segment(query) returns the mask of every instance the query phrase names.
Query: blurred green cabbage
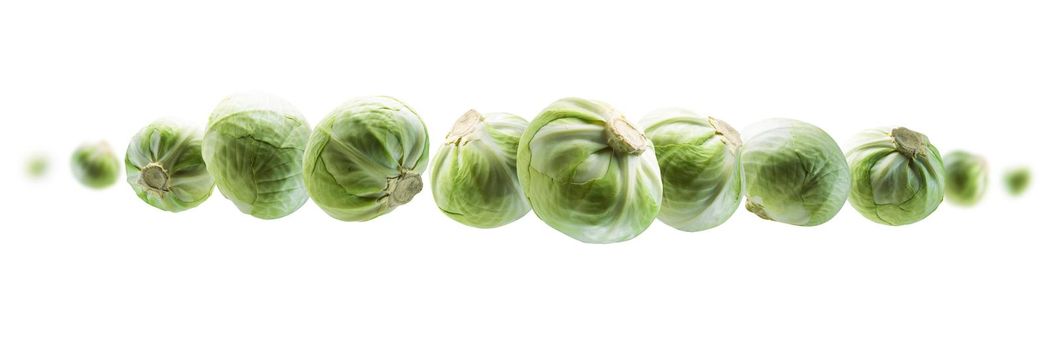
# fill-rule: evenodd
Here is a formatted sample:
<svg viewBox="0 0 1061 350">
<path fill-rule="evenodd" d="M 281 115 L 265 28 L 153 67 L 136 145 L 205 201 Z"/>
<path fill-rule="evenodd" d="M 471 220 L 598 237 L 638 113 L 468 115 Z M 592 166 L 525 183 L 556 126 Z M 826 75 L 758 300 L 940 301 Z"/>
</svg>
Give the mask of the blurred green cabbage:
<svg viewBox="0 0 1061 350">
<path fill-rule="evenodd" d="M 74 176 L 82 185 L 95 189 L 102 189 L 111 186 L 117 181 L 121 167 L 118 159 L 112 151 L 108 143 L 104 141 L 94 143 L 85 144 L 77 148 L 74 152 L 71 158 L 71 168 Z"/>
<path fill-rule="evenodd" d="M 982 157 L 965 151 L 952 151 L 944 156 L 944 165 L 946 174 L 945 187 L 945 196 L 950 202 L 962 206 L 972 206 L 978 203 L 986 192 L 988 184 L 988 168 L 986 160 Z"/>
<path fill-rule="evenodd" d="M 1023 194 L 1031 184 L 1031 172 L 1029 168 L 1025 167 L 1020 167 L 1018 168 L 1010 169 L 1005 173 L 1004 178 L 1007 190 L 1012 196 L 1019 196 Z"/>
</svg>

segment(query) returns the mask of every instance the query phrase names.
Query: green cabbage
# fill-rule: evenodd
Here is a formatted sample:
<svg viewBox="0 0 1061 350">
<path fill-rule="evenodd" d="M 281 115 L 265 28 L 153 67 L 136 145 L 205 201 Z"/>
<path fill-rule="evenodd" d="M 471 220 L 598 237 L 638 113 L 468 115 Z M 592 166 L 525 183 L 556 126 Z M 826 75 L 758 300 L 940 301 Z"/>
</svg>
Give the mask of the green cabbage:
<svg viewBox="0 0 1061 350">
<path fill-rule="evenodd" d="M 950 202 L 962 206 L 973 206 L 981 200 L 986 191 L 988 184 L 988 168 L 986 160 L 980 156 L 963 151 L 952 151 L 943 157 L 946 175 L 945 186 L 945 196 Z"/>
<path fill-rule="evenodd" d="M 517 171 L 520 182 L 535 214 L 550 226 L 578 240 L 589 243 L 610 243 L 632 239 L 649 227 L 659 211 L 662 198 L 662 183 L 651 141 L 619 113 L 604 103 L 577 98 L 566 98 L 555 102 L 540 113 L 529 125 L 520 142 L 517 157 Z"/>
<path fill-rule="evenodd" d="M 517 116 L 504 113 L 492 113 L 485 116 L 471 109 L 456 122 L 434 159 L 431 177 L 432 191 L 437 207 L 449 217 L 466 225 L 482 228 L 498 227 L 519 219 L 529 211 L 530 207 L 519 183 L 516 171 L 516 156 L 520 138 L 527 126 L 527 121 Z"/>
<path fill-rule="evenodd" d="M 391 97 L 368 97 L 350 100 L 334 110 L 314 129 L 304 156 L 304 174 L 307 188 L 313 201 L 332 217 L 346 221 L 366 221 L 390 212 L 395 208 L 410 201 L 423 187 L 420 175 L 427 166 L 429 141 L 425 125 L 419 116 L 407 105 Z"/>
<path fill-rule="evenodd" d="M 1021 167 L 1017 168 L 1011 169 L 1005 173 L 1004 178 L 1006 188 L 1010 195 L 1015 196 L 1019 196 L 1023 194 L 1030 185 L 1031 179 L 1031 172 L 1029 168 L 1025 167 Z"/>
<path fill-rule="evenodd" d="M 850 189 L 850 172 L 842 151 L 833 139 L 821 129 L 805 122 L 788 119 L 770 119 L 755 124 L 743 133 L 745 141 L 741 160 L 745 174 L 747 193 L 746 209 L 765 219 L 801 226 L 814 226 L 827 222 L 840 211 L 848 196 Z"/>
<path fill-rule="evenodd" d="M 680 230 L 692 232 L 713 228 L 725 222 L 737 209 L 743 196 L 743 177 L 740 164 L 741 139 L 739 134 L 727 124 L 711 117 L 703 117 L 694 112 L 680 109 L 667 109 L 650 113 L 642 123 L 647 137 L 653 142 L 663 181 L 663 201 L 658 217 L 663 222 Z"/>
<path fill-rule="evenodd" d="M 867 218 L 879 223 L 891 225 L 907 225 L 921 220 L 933 213 L 944 198 L 944 164 L 939 152 L 924 135 L 906 128 L 899 127 L 866 130 L 858 134 L 853 142 L 857 145 L 847 153 L 852 179 L 852 186 L 849 199 L 853 207 Z"/>
<path fill-rule="evenodd" d="M 141 200 L 157 208 L 172 212 L 178 212 L 198 206 L 211 195 L 214 185 L 214 180 L 208 172 L 202 156 L 202 137 L 196 130 L 171 123 L 159 121 L 149 125 L 137 133 L 132 139 L 127 148 L 125 162 L 127 181 Z"/>
<path fill-rule="evenodd" d="M 118 179 L 121 168 L 120 162 L 106 142 L 101 141 L 96 143 L 82 145 L 75 150 L 71 158 L 71 167 L 74 177 L 82 184 L 87 187 L 95 189 L 102 189 L 113 185 Z"/>
<path fill-rule="evenodd" d="M 50 166 L 49 158 L 43 154 L 32 154 L 26 161 L 26 175 L 32 179 L 39 179 L 44 177 L 48 172 Z"/>
<path fill-rule="evenodd" d="M 203 157 L 209 173 L 213 176 L 219 191 L 244 213 L 263 219 L 275 219 L 291 214 L 306 202 L 307 196 L 301 173 L 302 157 L 310 131 L 301 114 L 289 103 L 276 97 L 260 94 L 242 94 L 228 97 L 218 104 L 210 116 L 202 146 Z"/>
</svg>

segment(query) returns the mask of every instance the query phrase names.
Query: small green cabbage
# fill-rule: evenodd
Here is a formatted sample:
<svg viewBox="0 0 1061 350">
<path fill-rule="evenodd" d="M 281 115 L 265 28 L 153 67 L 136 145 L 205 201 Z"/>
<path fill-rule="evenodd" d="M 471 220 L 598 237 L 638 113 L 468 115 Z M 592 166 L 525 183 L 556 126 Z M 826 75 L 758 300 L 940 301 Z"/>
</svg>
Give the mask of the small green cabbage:
<svg viewBox="0 0 1061 350">
<path fill-rule="evenodd" d="M 214 185 L 214 180 L 208 172 L 202 156 L 202 136 L 194 129 L 180 126 L 170 122 L 160 121 L 150 124 L 138 132 L 129 143 L 126 153 L 125 164 L 127 181 L 139 198 L 150 205 L 166 211 L 178 212 L 198 206 L 211 195 Z"/>
<path fill-rule="evenodd" d="M 610 243 L 632 239 L 649 227 L 659 211 L 662 199 L 662 184 L 658 166 L 651 142 L 642 132 L 611 107 L 604 103 L 577 98 L 566 98 L 555 102 L 540 113 L 529 125 L 520 142 L 517 157 L 517 171 L 520 182 L 535 214 L 552 227 L 578 240 L 589 243 Z"/>
<path fill-rule="evenodd" d="M 304 176 L 310 196 L 328 215 L 343 221 L 366 221 L 390 212 L 395 208 L 410 201 L 423 187 L 420 175 L 427 167 L 429 140 L 425 125 L 419 116 L 407 105 L 391 97 L 368 97 L 351 100 L 338 107 L 319 123 L 311 136 L 304 158 Z"/>
<path fill-rule="evenodd" d="M 34 179 L 39 179 L 44 177 L 47 173 L 49 169 L 49 160 L 47 156 L 43 154 L 34 154 L 29 157 L 26 162 L 26 173 L 29 178 Z"/>
<path fill-rule="evenodd" d="M 432 193 L 438 208 L 449 217 L 466 225 L 482 228 L 498 227 L 519 219 L 529 211 L 530 207 L 519 183 L 516 171 L 516 156 L 520 138 L 527 126 L 527 121 L 517 116 L 505 113 L 491 113 L 484 116 L 473 109 L 457 120 L 434 159 L 432 168 L 431 181 Z"/>
<path fill-rule="evenodd" d="M 747 193 L 746 209 L 765 219 L 801 226 L 814 226 L 827 222 L 840 211 L 849 194 L 851 181 L 849 169 L 843 153 L 835 141 L 822 129 L 804 122 L 788 119 L 770 119 L 754 124 L 741 134 L 746 136 L 741 160 L 745 174 Z"/>
<path fill-rule="evenodd" d="M 1020 196 L 1026 191 L 1030 184 L 1031 180 L 1031 172 L 1029 168 L 1025 167 L 1019 167 L 1007 171 L 1004 176 L 1004 179 L 1007 190 L 1012 196 Z"/>
<path fill-rule="evenodd" d="M 944 156 L 944 165 L 946 174 L 945 181 L 945 196 L 950 202 L 962 206 L 972 206 L 978 203 L 985 193 L 988 185 L 988 168 L 986 160 L 980 156 L 963 151 L 953 151 Z"/>
<path fill-rule="evenodd" d="M 921 220 L 933 213 L 944 198 L 944 164 L 939 152 L 924 135 L 906 128 L 900 127 L 865 130 L 856 136 L 854 146 L 847 154 L 852 176 L 852 186 L 849 199 L 853 207 L 869 220 L 888 225 L 907 225 Z"/>
<path fill-rule="evenodd" d="M 715 227 L 726 221 L 737 209 L 743 196 L 743 176 L 740 164 L 741 139 L 739 134 L 727 124 L 714 118 L 701 116 L 694 112 L 681 109 L 664 109 L 649 114 L 642 122 L 646 136 L 652 141 L 662 177 L 663 189 L 662 205 L 658 217 L 661 221 L 677 229 L 690 232 L 701 231 Z"/>
<path fill-rule="evenodd" d="M 104 140 L 96 143 L 82 145 L 75 150 L 71 158 L 71 166 L 74 177 L 82 184 L 90 188 L 97 189 L 102 189 L 111 186 L 117 181 L 121 168 L 120 162 L 113 152 L 108 144 Z"/>
<path fill-rule="evenodd" d="M 241 212 L 263 219 L 275 219 L 291 214 L 306 202 L 307 196 L 301 173 L 302 157 L 310 131 L 302 115 L 288 102 L 276 97 L 262 94 L 241 94 L 228 97 L 218 104 L 211 114 L 202 145 L 203 159 L 220 192 L 237 206 Z"/>
</svg>

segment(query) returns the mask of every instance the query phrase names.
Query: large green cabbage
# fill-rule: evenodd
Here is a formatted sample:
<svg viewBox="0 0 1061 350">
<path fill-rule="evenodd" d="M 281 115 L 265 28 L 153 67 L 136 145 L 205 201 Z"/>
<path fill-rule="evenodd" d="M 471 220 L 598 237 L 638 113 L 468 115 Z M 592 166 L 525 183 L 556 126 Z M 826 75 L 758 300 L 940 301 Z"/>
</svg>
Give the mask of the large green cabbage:
<svg viewBox="0 0 1061 350">
<path fill-rule="evenodd" d="M 661 172 L 664 191 L 662 205 L 658 218 L 663 222 L 680 230 L 692 232 L 705 230 L 722 224 L 736 211 L 743 196 L 743 177 L 740 165 L 741 138 L 739 134 L 727 124 L 714 118 L 701 116 L 694 112 L 681 109 L 666 109 L 650 113 L 642 123 L 646 135 L 652 141 Z"/>
<path fill-rule="evenodd" d="M 610 243 L 632 239 L 649 227 L 659 211 L 662 198 L 662 185 L 658 166 L 651 142 L 644 134 L 611 107 L 603 103 L 577 98 L 566 98 L 555 102 L 540 113 L 530 124 L 520 141 L 517 157 L 517 172 L 524 191 L 536 215 L 553 228 L 581 241 L 591 243 Z"/>
<path fill-rule="evenodd" d="M 350 100 L 332 111 L 314 130 L 305 153 L 304 170 L 306 186 L 312 199 L 327 213 L 337 219 L 347 221 L 366 221 L 390 212 L 395 208 L 410 201 L 423 187 L 420 175 L 427 166 L 429 141 L 425 125 L 419 116 L 407 105 L 391 97 L 369 97 Z"/>
<path fill-rule="evenodd" d="M 244 213 L 263 219 L 279 218 L 294 212 L 306 202 L 307 196 L 301 174 L 302 157 L 310 131 L 309 127 L 299 112 L 289 103 L 279 98 L 262 94 L 242 94 L 230 96 L 219 103 L 210 116 L 202 147 L 203 157 L 209 172 L 216 182 L 218 190 Z"/>
<path fill-rule="evenodd" d="M 827 222 L 840 211 L 848 196 L 850 189 L 850 172 L 843 153 L 835 141 L 821 129 L 805 122 L 788 119 L 770 119 L 752 125 L 744 133 L 745 141 L 741 160 L 745 174 L 747 193 L 746 209 L 765 219 L 801 226 L 814 226 Z"/>
<path fill-rule="evenodd" d="M 213 179 L 208 172 L 202 156 L 202 137 L 196 130 L 168 122 L 159 121 L 148 125 L 134 136 L 128 146 L 125 160 L 127 181 L 139 198 L 150 205 L 166 211 L 178 212 L 198 206 L 211 195 L 214 185 Z"/>
<path fill-rule="evenodd" d="M 483 115 L 472 109 L 458 119 L 434 159 L 431 177 L 432 191 L 437 207 L 449 217 L 466 225 L 483 228 L 498 227 L 519 219 L 529 211 L 530 207 L 519 183 L 516 171 L 516 156 L 520 138 L 527 127 L 527 121 L 517 116 L 505 113 L 492 113 Z"/>
<path fill-rule="evenodd" d="M 852 186 L 849 200 L 854 208 L 867 218 L 879 223 L 891 225 L 903 225 L 920 221 L 932 213 L 943 200 L 944 186 L 944 165 L 939 152 L 924 135 L 906 128 L 899 127 L 866 130 L 858 134 L 852 142 L 856 145 L 847 153 L 852 179 Z"/>
</svg>

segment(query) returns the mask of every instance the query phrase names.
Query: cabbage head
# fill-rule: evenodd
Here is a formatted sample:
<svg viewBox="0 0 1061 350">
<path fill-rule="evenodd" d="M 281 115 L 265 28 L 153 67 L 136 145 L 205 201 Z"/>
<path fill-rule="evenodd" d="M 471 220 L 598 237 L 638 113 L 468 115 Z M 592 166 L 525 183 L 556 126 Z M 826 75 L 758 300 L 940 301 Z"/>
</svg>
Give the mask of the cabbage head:
<svg viewBox="0 0 1061 350">
<path fill-rule="evenodd" d="M 309 126 L 293 105 L 277 97 L 261 94 L 239 94 L 223 99 L 210 115 L 202 146 L 202 153 L 208 172 L 212 175 L 221 194 L 233 202 L 241 212 L 263 219 L 281 218 L 294 212 L 306 202 L 307 196 L 301 173 L 302 157 L 310 131 Z"/>
<path fill-rule="evenodd" d="M 648 228 L 659 212 L 662 199 L 662 184 L 658 166 L 651 141 L 635 126 L 626 120 L 621 114 L 605 103 L 578 98 L 565 98 L 555 102 L 543 110 L 529 125 L 520 141 L 517 157 L 517 171 L 519 180 L 535 214 L 550 226 L 578 240 L 589 243 L 611 243 L 632 239 Z"/>
<path fill-rule="evenodd" d="M 367 221 L 389 212 L 411 200 L 424 187 L 420 175 L 426 169 L 429 151 L 428 133 L 423 121 L 409 106 L 394 98 L 380 96 L 351 99 L 334 110 L 314 128 L 307 147 L 303 162 L 306 187 L 311 198 L 329 215 L 342 221 Z"/>
<path fill-rule="evenodd" d="M 1004 182 L 1007 192 L 1012 196 L 1020 196 L 1027 190 L 1031 182 L 1031 171 L 1029 167 L 1018 167 L 1007 170 L 1004 175 Z"/>
<path fill-rule="evenodd" d="M 165 121 L 159 121 L 150 124 L 138 132 L 132 139 L 127 148 L 125 162 L 127 181 L 139 198 L 148 204 L 162 210 L 173 212 L 178 212 L 198 206 L 211 195 L 214 185 L 213 179 L 208 172 L 202 156 L 202 136 L 197 130 Z"/>
<path fill-rule="evenodd" d="M 840 211 L 848 196 L 850 189 L 850 172 L 843 153 L 835 141 L 823 130 L 811 124 L 791 119 L 769 119 L 752 125 L 743 133 L 745 141 L 741 160 L 745 174 L 747 193 L 746 208 L 764 219 L 800 226 L 815 226 L 827 222 Z"/>
<path fill-rule="evenodd" d="M 516 171 L 516 157 L 519 141 L 528 124 L 523 118 L 508 113 L 491 113 L 484 115 L 474 110 L 470 110 L 457 120 L 434 159 L 431 176 L 432 192 L 437 206 L 445 214 L 454 220 L 469 226 L 481 228 L 499 227 L 519 219 L 529 211 L 530 207 L 519 183 Z"/>
<path fill-rule="evenodd" d="M 945 155 L 943 159 L 946 174 L 945 187 L 945 196 L 951 203 L 961 206 L 972 206 L 978 203 L 986 192 L 988 184 L 988 166 L 986 160 L 981 156 L 964 151 L 952 151 Z"/>
<path fill-rule="evenodd" d="M 71 169 L 74 177 L 84 186 L 94 189 L 101 189 L 109 187 L 117 181 L 121 168 L 120 162 L 111 149 L 108 143 L 104 141 L 93 143 L 88 143 L 81 146 L 76 149 L 71 157 Z"/>
<path fill-rule="evenodd" d="M 701 116 L 694 112 L 681 109 L 664 109 L 649 114 L 642 123 L 646 135 L 652 142 L 659 165 L 663 184 L 663 201 L 658 218 L 663 222 L 682 231 L 694 232 L 713 228 L 725 222 L 737 209 L 743 196 L 743 176 L 740 164 L 740 151 L 742 144 L 739 133 L 726 123 L 711 117 Z"/>
<path fill-rule="evenodd" d="M 903 127 L 871 129 L 859 133 L 853 141 L 854 147 L 848 151 L 847 157 L 851 171 L 852 183 L 849 201 L 856 210 L 870 220 L 886 225 L 907 225 L 921 220 L 933 213 L 944 198 L 944 167 L 941 155 L 925 135 Z"/>
</svg>

